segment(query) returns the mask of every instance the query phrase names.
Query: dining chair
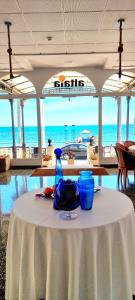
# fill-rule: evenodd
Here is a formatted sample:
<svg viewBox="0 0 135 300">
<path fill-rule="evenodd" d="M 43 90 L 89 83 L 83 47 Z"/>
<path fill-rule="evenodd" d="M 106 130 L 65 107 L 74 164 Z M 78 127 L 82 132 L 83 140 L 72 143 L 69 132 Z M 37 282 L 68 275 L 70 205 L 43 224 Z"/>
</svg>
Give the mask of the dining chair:
<svg viewBox="0 0 135 300">
<path fill-rule="evenodd" d="M 118 187 L 119 185 L 120 178 L 122 180 L 123 171 L 125 166 L 124 160 L 122 155 L 120 151 L 117 149 L 121 148 L 119 149 L 124 149 L 125 151 L 125 147 L 124 145 L 120 143 L 116 143 L 114 147 L 115 149 L 116 154 L 118 162 Z"/>
<path fill-rule="evenodd" d="M 123 143 L 124 145 L 124 146 L 128 148 L 129 147 L 133 145 L 135 145 L 135 142 L 133 141 L 127 140 Z"/>
<path fill-rule="evenodd" d="M 130 170 L 134 171 L 134 182 L 135 180 L 135 156 L 127 150 L 127 146 L 126 148 L 123 144 L 117 143 L 116 144 L 114 148 L 116 148 L 115 149 L 118 161 L 118 186 L 119 184 L 120 177 L 122 180 L 122 175 L 124 178 L 124 188 L 126 188 L 126 186 L 128 171 Z"/>
</svg>

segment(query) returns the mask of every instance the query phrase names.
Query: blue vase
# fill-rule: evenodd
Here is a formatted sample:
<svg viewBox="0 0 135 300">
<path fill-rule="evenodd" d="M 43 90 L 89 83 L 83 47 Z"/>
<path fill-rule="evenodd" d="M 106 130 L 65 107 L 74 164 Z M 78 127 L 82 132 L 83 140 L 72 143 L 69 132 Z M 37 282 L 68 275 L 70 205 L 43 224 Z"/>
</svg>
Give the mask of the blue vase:
<svg viewBox="0 0 135 300">
<path fill-rule="evenodd" d="M 56 157 L 56 161 L 55 174 L 55 186 L 58 184 L 60 179 L 63 179 L 63 175 L 61 161 L 61 156 L 62 150 L 60 148 L 56 148 L 54 151 Z"/>
<path fill-rule="evenodd" d="M 56 158 L 55 176 L 55 182 L 54 197 L 54 201 L 53 206 L 55 209 L 59 209 L 57 203 L 56 195 L 56 191 L 60 182 L 63 178 L 63 175 L 61 161 L 61 156 L 62 150 L 60 148 L 56 148 L 54 151 Z"/>
<path fill-rule="evenodd" d="M 55 192 L 54 199 L 54 208 L 58 210 L 71 211 L 77 208 L 80 204 L 79 192 L 78 189 L 77 182 L 70 180 L 71 179 L 65 180 L 61 179 L 56 187 Z"/>
<path fill-rule="evenodd" d="M 80 204 L 82 209 L 84 210 L 88 210 L 92 209 L 94 194 L 94 178 L 92 176 L 93 173 L 90 171 L 81 171 L 78 180 L 78 187 L 80 198 Z"/>
</svg>

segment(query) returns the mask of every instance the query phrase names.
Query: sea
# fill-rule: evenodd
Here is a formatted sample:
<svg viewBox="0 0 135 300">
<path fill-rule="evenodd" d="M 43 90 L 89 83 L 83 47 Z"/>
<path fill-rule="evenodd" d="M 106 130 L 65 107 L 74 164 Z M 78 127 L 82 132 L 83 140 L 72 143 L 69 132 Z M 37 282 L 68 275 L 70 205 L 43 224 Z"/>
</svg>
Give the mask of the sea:
<svg viewBox="0 0 135 300">
<path fill-rule="evenodd" d="M 67 126 L 69 125 L 64 125 L 62 126 L 45 126 L 43 129 L 43 134 L 44 146 L 47 146 L 48 142 L 48 138 L 52 140 L 52 144 L 56 147 L 60 147 L 68 143 L 74 142 L 79 137 L 84 137 L 84 138 L 92 136 L 98 137 L 98 125 L 75 125 Z M 116 144 L 117 136 L 117 127 L 116 123 L 111 125 L 102 125 L 102 142 L 103 146 L 112 145 Z M 32 126 L 30 127 L 25 126 L 25 142 L 26 146 L 30 147 L 34 147 L 38 145 L 38 132 L 37 127 Z M 0 147 L 11 147 L 12 145 L 12 128 L 10 127 L 0 127 Z M 20 146 L 22 142 L 21 138 L 22 132 L 18 132 L 18 128 L 16 126 L 15 129 L 15 136 L 16 146 Z M 129 124 L 129 140 L 135 140 L 135 128 L 133 124 Z M 121 140 L 126 140 L 126 125 L 122 123 L 121 130 Z M 88 134 L 84 134 L 80 133 L 84 130 L 88 130 L 89 132 Z"/>
</svg>

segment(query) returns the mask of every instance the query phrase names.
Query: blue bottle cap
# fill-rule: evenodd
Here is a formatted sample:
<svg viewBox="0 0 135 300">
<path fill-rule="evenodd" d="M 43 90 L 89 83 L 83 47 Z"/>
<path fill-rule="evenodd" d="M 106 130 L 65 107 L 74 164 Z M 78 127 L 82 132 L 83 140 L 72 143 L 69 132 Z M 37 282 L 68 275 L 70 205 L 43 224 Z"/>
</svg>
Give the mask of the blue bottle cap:
<svg viewBox="0 0 135 300">
<path fill-rule="evenodd" d="M 61 158 L 60 157 L 62 153 L 62 150 L 60 148 L 56 148 L 54 151 L 55 154 L 57 158 Z"/>
</svg>

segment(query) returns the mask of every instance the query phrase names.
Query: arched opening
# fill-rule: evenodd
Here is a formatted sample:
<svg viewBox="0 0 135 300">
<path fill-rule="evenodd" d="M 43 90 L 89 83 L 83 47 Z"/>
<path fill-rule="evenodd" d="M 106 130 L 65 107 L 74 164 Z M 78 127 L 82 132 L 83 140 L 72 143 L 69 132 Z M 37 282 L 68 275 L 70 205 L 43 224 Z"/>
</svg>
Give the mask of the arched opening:
<svg viewBox="0 0 135 300">
<path fill-rule="evenodd" d="M 62 95 L 72 94 L 76 95 L 93 93 L 97 91 L 96 90 L 92 82 L 89 78 L 82 74 L 78 72 L 74 71 L 64 71 L 55 75 L 49 79 L 43 88 L 43 92 L 46 96 L 46 94 L 50 94 L 57 95 L 57 94 Z"/>
<path fill-rule="evenodd" d="M 72 71 L 64 71 L 57 74 L 48 80 L 43 89 L 43 93 L 45 97 L 43 101 L 44 105 L 44 111 L 42 115 L 43 122 L 45 125 L 45 140 L 47 144 L 48 139 L 51 139 L 54 147 L 62 147 L 63 151 L 62 158 L 67 159 L 68 158 L 69 150 L 75 153 L 75 160 L 87 159 L 87 148 L 91 141 L 91 164 L 98 164 L 98 98 L 94 96 L 96 91 L 94 86 L 90 79 L 84 75 L 80 73 Z"/>
<path fill-rule="evenodd" d="M 135 83 L 135 73 L 131 72 L 129 72 L 125 71 L 124 73 L 123 71 L 120 79 L 117 73 L 116 75 L 116 73 L 109 77 L 105 82 L 102 89 L 102 92 L 116 92 L 123 93 L 121 92 L 131 91 Z"/>
<path fill-rule="evenodd" d="M 27 97 L 30 94 L 37 94 L 34 85 L 25 77 L 21 75 L 15 74 L 11 80 L 9 75 L 4 76 L 0 80 L 0 133 L 0 154 L 8 154 L 12 158 L 25 159 L 32 158 L 33 149 L 38 146 L 37 116 L 36 99 Z"/>
<path fill-rule="evenodd" d="M 102 153 L 104 157 L 111 157 L 111 158 L 115 157 L 115 152 L 113 147 L 117 141 L 122 142 L 126 140 L 134 140 L 135 131 L 134 130 L 135 125 L 134 124 L 135 116 L 134 111 L 135 113 L 135 102 L 134 97 L 129 95 L 129 93 L 134 91 L 135 79 L 135 73 L 126 71 L 122 73 L 120 80 L 118 74 L 114 74 L 106 80 L 101 91 L 105 94 L 102 98 L 102 145 L 105 146 L 106 152 Z"/>
</svg>

